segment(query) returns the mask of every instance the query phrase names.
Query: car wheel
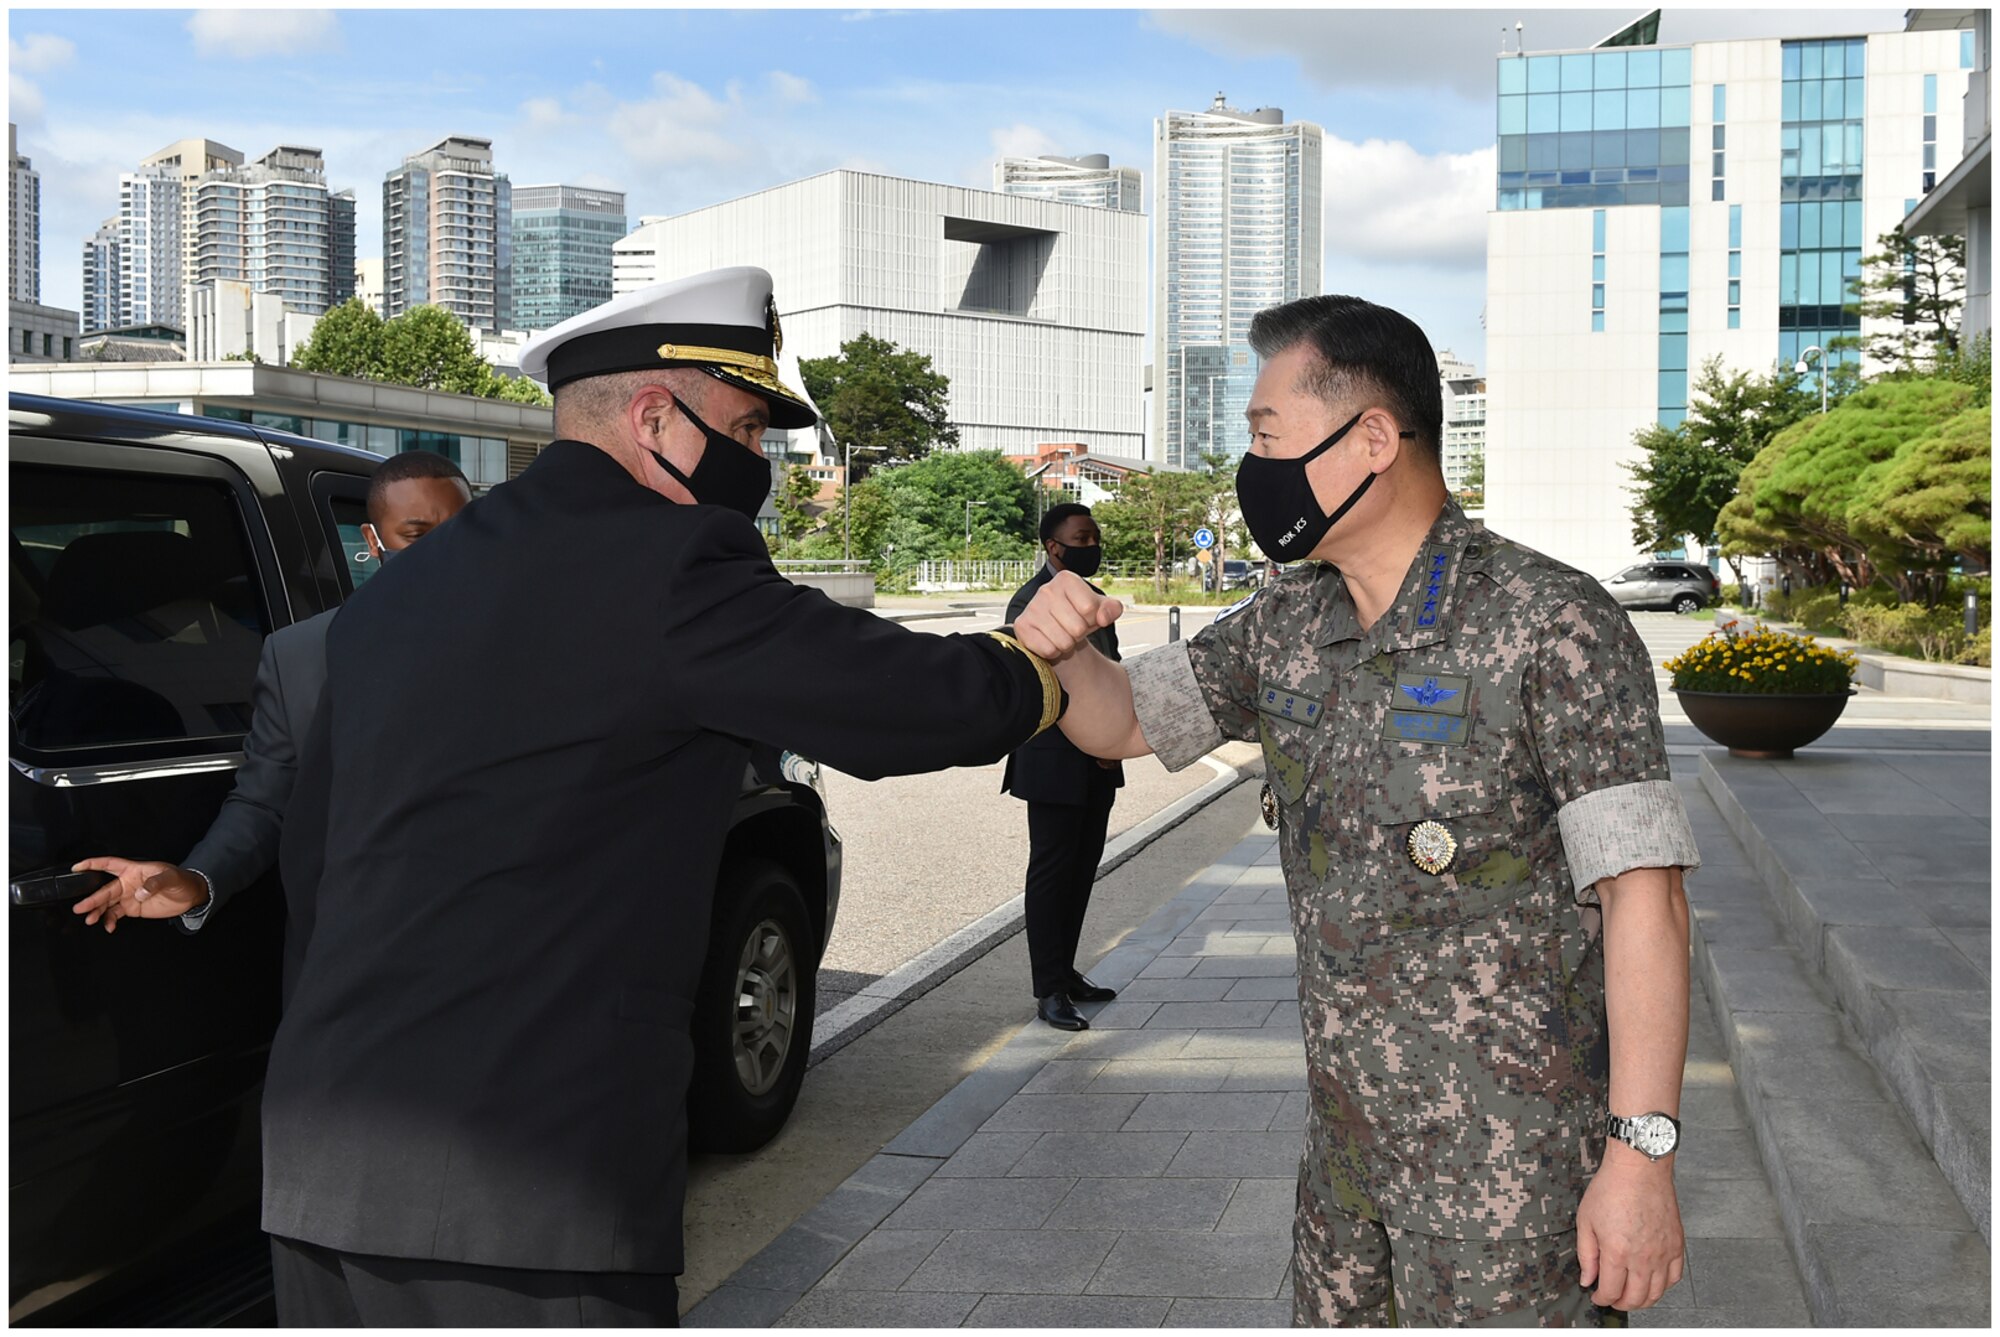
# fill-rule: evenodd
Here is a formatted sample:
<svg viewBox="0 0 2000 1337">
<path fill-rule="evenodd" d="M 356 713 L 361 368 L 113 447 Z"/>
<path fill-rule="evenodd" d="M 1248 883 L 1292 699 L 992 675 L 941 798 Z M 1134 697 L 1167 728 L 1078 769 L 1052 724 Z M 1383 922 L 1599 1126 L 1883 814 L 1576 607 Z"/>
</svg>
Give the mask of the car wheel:
<svg viewBox="0 0 2000 1337">
<path fill-rule="evenodd" d="M 716 912 L 692 1025 L 696 1064 L 688 1104 L 690 1144 L 697 1150 L 746 1153 L 764 1145 L 781 1130 L 796 1102 L 809 1055 L 815 1003 L 817 948 L 799 885 L 787 870 L 766 860 L 742 860 L 725 865 L 717 881 Z"/>
<path fill-rule="evenodd" d="M 1702 607 L 1702 600 L 1696 595 L 1689 593 L 1683 593 L 1675 598 L 1672 606 L 1674 611 L 1678 613 L 1687 613 L 1695 611 Z"/>
</svg>

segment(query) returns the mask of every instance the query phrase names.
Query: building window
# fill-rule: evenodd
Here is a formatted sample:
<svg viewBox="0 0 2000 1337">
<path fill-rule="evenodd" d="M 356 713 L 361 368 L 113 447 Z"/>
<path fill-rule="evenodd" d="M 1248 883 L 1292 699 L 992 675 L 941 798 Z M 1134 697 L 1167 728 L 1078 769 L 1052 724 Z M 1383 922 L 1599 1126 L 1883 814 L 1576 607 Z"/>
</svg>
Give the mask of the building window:
<svg viewBox="0 0 2000 1337">
<path fill-rule="evenodd" d="M 1728 279 L 1727 286 L 1728 308 L 1728 329 L 1740 329 L 1742 218 L 1742 205 L 1730 205 L 1728 219 Z"/>
<path fill-rule="evenodd" d="M 1660 210 L 1661 233 L 1658 357 L 1658 420 L 1662 426 L 1674 427 L 1684 420 L 1687 400 L 1689 255 L 1689 209 L 1684 205 Z"/>
<path fill-rule="evenodd" d="M 1859 312 L 1847 292 L 1847 283 L 1858 275 L 1864 239 L 1861 215 L 1863 188 L 1863 118 L 1865 102 L 1866 41 L 1857 38 L 1786 42 L 1783 47 L 1780 138 L 1779 358 L 1787 365 L 1797 361 L 1800 349 L 1818 345 L 1837 361 L 1852 363 L 1856 349 L 1831 350 L 1832 343 L 1859 333 Z"/>
<path fill-rule="evenodd" d="M 1592 332 L 1604 332 L 1606 257 L 1607 211 L 1600 209 L 1593 211 L 1592 222 L 1593 247 L 1591 300 L 1592 304 Z"/>
<path fill-rule="evenodd" d="M 1975 51 L 1975 32 L 1968 29 L 1960 32 L 1960 68 L 1966 70 L 1974 69 Z"/>
</svg>

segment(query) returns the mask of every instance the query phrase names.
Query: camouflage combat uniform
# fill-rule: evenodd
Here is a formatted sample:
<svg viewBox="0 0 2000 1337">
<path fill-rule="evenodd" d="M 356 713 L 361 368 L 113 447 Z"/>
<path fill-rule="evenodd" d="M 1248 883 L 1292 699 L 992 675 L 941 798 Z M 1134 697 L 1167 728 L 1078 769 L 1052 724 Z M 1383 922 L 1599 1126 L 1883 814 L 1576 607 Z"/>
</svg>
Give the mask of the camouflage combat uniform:
<svg viewBox="0 0 2000 1337">
<path fill-rule="evenodd" d="M 1295 1323 L 1456 1323 L 1485 1321 L 1603 1323 L 1619 1316 L 1593 1307 L 1579 1285 L 1573 1235 L 1577 1205 L 1602 1156 L 1609 1066 L 1597 880 L 1639 867 L 1694 866 L 1699 857 L 1667 765 L 1649 656 L 1626 615 L 1589 576 L 1471 526 L 1455 503 L 1446 502 L 1390 609 L 1364 631 L 1339 571 L 1318 563 L 1299 566 L 1195 636 L 1127 662 L 1142 731 L 1169 769 L 1189 764 L 1224 738 L 1261 739 L 1291 904 L 1313 1099 L 1295 1223 Z M 1411 850 L 1412 830 L 1433 822 L 1456 843 L 1448 864 L 1427 873 Z M 1444 844 L 1429 827 L 1421 853 L 1435 864 Z"/>
</svg>

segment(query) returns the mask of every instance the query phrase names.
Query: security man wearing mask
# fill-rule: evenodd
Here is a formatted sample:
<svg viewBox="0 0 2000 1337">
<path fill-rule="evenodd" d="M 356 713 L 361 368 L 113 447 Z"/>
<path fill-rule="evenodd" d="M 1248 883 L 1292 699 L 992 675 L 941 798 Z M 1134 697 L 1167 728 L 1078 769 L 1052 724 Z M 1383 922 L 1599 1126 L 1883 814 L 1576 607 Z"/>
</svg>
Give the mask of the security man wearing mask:
<svg viewBox="0 0 2000 1337">
<path fill-rule="evenodd" d="M 1040 1020 L 1061 1030 L 1084 1030 L 1090 1024 L 1074 1004 L 1115 999 L 1115 990 L 1094 984 L 1075 969 L 1075 956 L 1107 833 L 1110 809 L 1125 776 L 1118 760 L 1099 760 L 1083 753 L 1057 729 L 1034 737 L 1009 757 L 1001 788 L 1026 802 L 1030 845 L 1024 899 L 1033 988 Z M 1103 536 L 1088 507 L 1065 502 L 1047 510 L 1039 529 L 1047 564 L 1015 593 L 1006 609 L 1010 623 L 1057 573 L 1068 571 L 1087 581 L 1099 571 Z M 1091 637 L 1091 644 L 1110 661 L 1120 659 L 1115 628 L 1106 626 Z"/>
<path fill-rule="evenodd" d="M 1236 482 L 1250 535 L 1267 555 L 1299 564 L 1198 634 L 1119 666 L 1088 647 L 1105 602 L 1082 582 L 1056 576 L 1016 624 L 1024 643 L 1053 658 L 1073 701 L 1063 730 L 1093 756 L 1157 755 L 1172 770 L 1187 765 L 1227 737 L 1261 740 L 1266 765 L 1265 820 L 1277 829 L 1296 941 L 1311 1102 L 1294 1229 L 1294 1323 L 1301 1325 L 1619 1325 L 1681 1279 L 1684 1245 L 1672 1175 L 1688 1018 L 1688 911 L 1680 876 L 1699 859 L 1666 758 L 1650 659 L 1630 621 L 1591 577 L 1472 525 L 1446 492 L 1437 458 L 1442 416 L 1434 351 L 1408 317 L 1353 297 L 1323 295 L 1259 312 L 1249 336 L 1263 363 L 1247 410 L 1251 443 Z"/>
<path fill-rule="evenodd" d="M 1003 632 L 944 637 L 914 632 L 791 583 L 774 570 L 753 519 L 771 484 L 763 430 L 810 426 L 814 409 L 776 374 L 781 334 L 768 273 L 742 266 L 648 287 L 561 323 L 524 347 L 521 368 L 553 389 L 558 437 L 528 468 L 371 579 L 329 629 L 325 693 L 285 836 L 283 876 L 316 886 L 318 918 L 292 998 L 271 1049 L 264 1108 L 264 1227 L 272 1236 L 280 1320 L 289 1325 L 673 1325 L 677 1319 L 692 1011 L 729 812 L 754 740 L 790 748 L 864 778 L 994 762 L 1060 716 L 1062 695 L 1048 666 Z M 812 667 L 814 691 L 798 691 L 800 666 Z"/>
</svg>

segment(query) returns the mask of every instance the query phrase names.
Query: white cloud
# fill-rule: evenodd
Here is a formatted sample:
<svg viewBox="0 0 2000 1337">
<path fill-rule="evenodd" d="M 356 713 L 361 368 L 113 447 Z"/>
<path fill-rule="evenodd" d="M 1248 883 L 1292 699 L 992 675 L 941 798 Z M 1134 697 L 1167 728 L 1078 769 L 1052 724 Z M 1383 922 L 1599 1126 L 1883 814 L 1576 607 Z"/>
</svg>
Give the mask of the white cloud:
<svg viewBox="0 0 2000 1337">
<path fill-rule="evenodd" d="M 19 75 L 13 75 L 10 79 L 8 118 L 20 126 L 39 126 L 43 120 L 45 104 L 41 91 L 33 82 Z"/>
<path fill-rule="evenodd" d="M 1456 270 L 1480 270 L 1485 260 L 1487 214 L 1493 205 L 1495 154 L 1491 146 L 1467 153 L 1422 154 L 1405 142 L 1370 139 L 1357 144 L 1328 133 L 1322 163 L 1325 249 L 1330 256 L 1346 256 L 1362 261 L 1429 264 Z"/>
<path fill-rule="evenodd" d="M 781 70 L 772 70 L 766 77 L 776 97 L 783 103 L 806 103 L 819 101 L 817 91 L 810 80 Z"/>
<path fill-rule="evenodd" d="M 1032 157 L 1061 153 L 1061 149 L 1055 139 L 1039 128 L 1023 123 L 1016 123 L 1010 126 L 994 129 L 989 136 L 995 158 L 1010 157 Z"/>
<path fill-rule="evenodd" d="M 644 167 L 669 167 L 700 162 L 723 163 L 739 158 L 741 150 L 734 131 L 729 128 L 737 107 L 714 97 L 698 85 L 662 70 L 652 77 L 653 98 L 616 104 L 604 127 L 635 164 Z"/>
<path fill-rule="evenodd" d="M 75 46 L 69 39 L 48 34 L 31 34 L 20 42 L 10 36 L 8 43 L 9 70 L 29 74 L 45 74 L 70 63 L 75 57 Z"/>
<path fill-rule="evenodd" d="M 197 10 L 186 23 L 198 56 L 242 59 L 303 54 L 338 49 L 340 38 L 339 22 L 333 11 L 301 9 L 271 10 L 242 10 Z"/>
</svg>

